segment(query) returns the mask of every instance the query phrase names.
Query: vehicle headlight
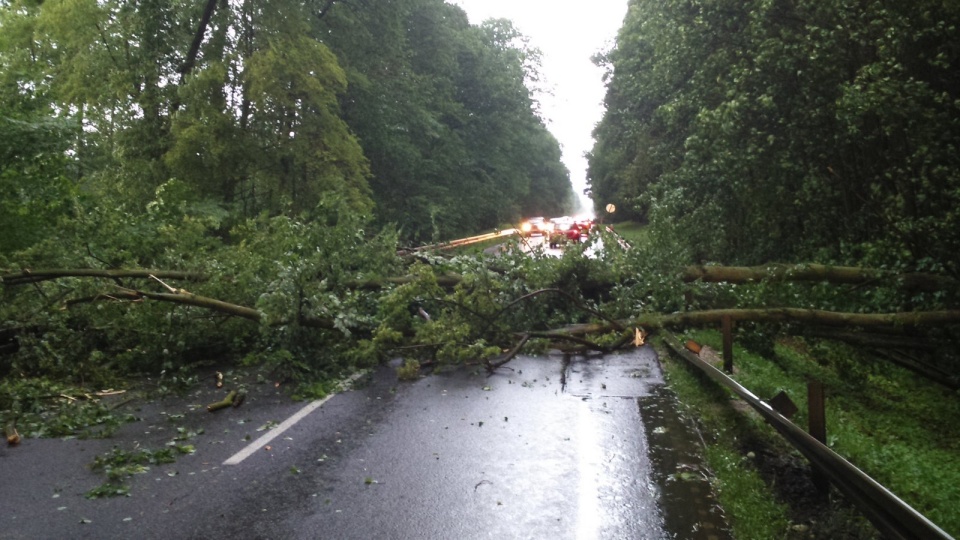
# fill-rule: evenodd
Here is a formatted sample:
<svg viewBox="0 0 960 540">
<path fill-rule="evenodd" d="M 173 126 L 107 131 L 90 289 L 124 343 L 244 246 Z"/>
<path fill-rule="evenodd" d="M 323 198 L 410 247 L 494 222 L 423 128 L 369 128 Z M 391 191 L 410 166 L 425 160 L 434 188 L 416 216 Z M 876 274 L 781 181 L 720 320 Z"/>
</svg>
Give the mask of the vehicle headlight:
<svg viewBox="0 0 960 540">
<path fill-rule="evenodd" d="M 522 222 L 521 229 L 524 232 L 530 232 L 532 228 L 531 224 L 527 222 L 523 223 Z"/>
</svg>

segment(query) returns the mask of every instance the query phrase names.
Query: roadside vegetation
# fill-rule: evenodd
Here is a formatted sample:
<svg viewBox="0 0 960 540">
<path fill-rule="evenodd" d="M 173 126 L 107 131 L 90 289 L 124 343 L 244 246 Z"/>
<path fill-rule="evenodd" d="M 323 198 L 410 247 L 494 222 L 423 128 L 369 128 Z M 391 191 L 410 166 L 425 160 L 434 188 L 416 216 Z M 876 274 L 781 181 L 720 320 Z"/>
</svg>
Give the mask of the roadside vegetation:
<svg viewBox="0 0 960 540">
<path fill-rule="evenodd" d="M 619 225 L 615 228 L 650 257 L 664 256 L 700 268 L 742 266 L 760 270 L 752 280 L 681 285 L 680 303 L 649 302 L 635 310 L 666 310 L 798 308 L 864 314 L 958 309 L 957 283 L 921 290 L 905 287 L 907 273 L 928 273 L 954 280 L 960 277 L 960 227 L 955 223 L 960 192 L 960 114 L 956 76 L 960 55 L 955 45 L 960 19 L 958 7 L 934 0 L 895 5 L 885 1 L 803 0 L 797 2 L 641 1 L 631 1 L 615 45 L 594 59 L 607 73 L 606 113 L 594 131 L 595 144 L 589 155 L 588 179 L 598 213 L 613 202 L 617 218 L 648 224 L 641 235 Z M 806 377 L 820 378 L 827 387 L 829 445 L 868 472 L 954 535 L 960 533 L 955 512 L 944 502 L 956 500 L 957 471 L 957 326 L 862 328 L 792 320 L 760 325 L 737 323 L 736 377 L 764 399 L 783 389 L 804 411 Z M 708 450 L 726 506 L 741 538 L 783 538 L 785 519 L 807 526 L 794 507 L 777 510 L 738 494 L 753 470 L 783 496 L 784 478 L 775 478 L 763 451 L 745 447 L 745 440 L 767 440 L 763 430 L 730 411 L 726 394 L 703 389 L 684 369 L 669 362 L 672 384 L 718 442 Z M 882 269 L 900 275 L 899 283 L 872 281 L 829 285 L 826 279 L 790 283 L 789 274 L 764 271 L 783 266 L 810 269 L 816 266 Z M 677 286 L 667 265 L 648 265 L 645 269 L 663 277 L 659 291 Z M 835 534 L 822 522 L 817 537 L 869 537 L 870 533 Z M 693 332 L 689 335 L 717 347 L 717 334 Z"/>
<path fill-rule="evenodd" d="M 620 236 L 632 245 L 646 243 L 649 238 L 649 229 L 646 225 L 632 221 L 623 221 L 610 224 L 610 227 Z"/>
<path fill-rule="evenodd" d="M 671 234 L 690 262 L 753 265 L 775 262 L 813 262 L 942 272 L 956 276 L 960 270 L 960 215 L 956 211 L 960 194 L 960 130 L 956 76 L 960 54 L 955 46 L 960 19 L 957 5 L 933 0 L 894 5 L 882 0 L 803 0 L 791 3 L 750 0 L 733 5 L 718 0 L 657 2 L 632 0 L 614 46 L 594 59 L 607 73 L 606 113 L 594 131 L 595 145 L 589 156 L 588 178 L 598 216 L 609 203 L 616 204 L 616 218 L 647 222 L 662 234 Z"/>
<path fill-rule="evenodd" d="M 799 408 L 792 420 L 801 427 L 807 426 L 807 380 L 814 379 L 823 382 L 827 397 L 827 445 L 895 493 L 954 536 L 960 529 L 954 506 L 960 472 L 956 456 L 960 443 L 960 432 L 943 428 L 960 422 L 960 407 L 954 391 L 904 369 L 875 361 L 869 353 L 841 344 L 786 336 L 771 344 L 773 349 L 761 354 L 736 344 L 734 351 L 735 379 L 764 400 L 784 391 Z M 714 472 L 721 502 L 739 538 L 787 537 L 794 538 L 819 537 L 874 538 L 873 529 L 848 506 L 829 505 L 816 497 L 807 462 L 747 407 L 731 407 L 731 395 L 663 350 L 663 358 L 670 386 L 699 422 L 708 445 L 705 454 Z M 683 336 L 719 351 L 722 337 L 716 330 L 687 331 Z M 762 478 L 770 494 L 765 503 L 757 503 L 756 486 L 744 489 L 750 478 Z"/>
</svg>

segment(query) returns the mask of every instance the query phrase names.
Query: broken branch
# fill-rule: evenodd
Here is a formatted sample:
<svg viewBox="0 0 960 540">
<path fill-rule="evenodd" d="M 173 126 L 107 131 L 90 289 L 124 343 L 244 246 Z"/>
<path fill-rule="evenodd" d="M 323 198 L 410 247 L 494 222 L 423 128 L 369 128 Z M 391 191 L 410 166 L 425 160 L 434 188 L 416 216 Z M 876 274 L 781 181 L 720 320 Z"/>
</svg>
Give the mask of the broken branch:
<svg viewBox="0 0 960 540">
<path fill-rule="evenodd" d="M 204 308 L 222 313 L 247 319 L 256 322 L 262 322 L 262 314 L 254 308 L 226 302 L 212 298 L 198 295 L 181 290 L 175 293 L 158 293 L 129 289 L 123 289 L 124 293 L 128 295 L 132 294 L 144 298 Z M 336 329 L 332 320 L 302 317 L 298 322 L 305 327 L 325 329 Z"/>
<path fill-rule="evenodd" d="M 207 410 L 210 412 L 214 412 L 225 408 L 234 407 L 234 401 L 238 394 L 237 390 L 231 390 L 228 394 L 224 399 L 218 402 L 212 403 L 207 406 Z"/>
<path fill-rule="evenodd" d="M 16 428 L 16 418 L 14 418 L 9 421 L 5 424 L 4 432 L 7 442 L 9 446 L 15 446 L 21 442 L 21 437 Z"/>
<path fill-rule="evenodd" d="M 530 338 L 530 334 L 524 334 L 517 345 L 512 349 L 506 353 L 504 357 L 496 361 L 484 361 L 485 368 L 487 369 L 488 373 L 491 373 L 511 360 L 515 357 Z"/>
<path fill-rule="evenodd" d="M 943 290 L 956 290 L 960 284 L 953 278 L 937 274 L 925 273 L 909 273 L 899 274 L 872 268 L 833 266 L 814 264 L 788 265 L 773 264 L 764 266 L 744 267 L 710 266 L 690 266 L 684 269 L 681 275 L 684 282 L 702 281 L 709 282 L 745 283 L 764 281 L 796 281 L 827 282 L 835 284 L 866 285 L 882 283 L 899 285 L 909 290 L 933 292 Z"/>
<path fill-rule="evenodd" d="M 176 288 L 172 287 L 159 278 L 152 274 L 149 277 L 154 280 L 161 284 L 168 292 L 172 293 L 176 293 L 178 292 Z"/>
</svg>

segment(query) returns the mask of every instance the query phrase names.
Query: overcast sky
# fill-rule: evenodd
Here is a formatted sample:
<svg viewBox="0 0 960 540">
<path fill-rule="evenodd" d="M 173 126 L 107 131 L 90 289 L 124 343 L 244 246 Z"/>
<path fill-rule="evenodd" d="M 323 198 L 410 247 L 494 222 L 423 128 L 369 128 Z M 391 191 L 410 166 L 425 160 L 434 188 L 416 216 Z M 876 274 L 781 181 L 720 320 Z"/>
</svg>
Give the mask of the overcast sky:
<svg viewBox="0 0 960 540">
<path fill-rule="evenodd" d="M 539 96 L 548 127 L 561 144 L 564 162 L 570 171 L 575 191 L 580 195 L 586 186 L 586 161 L 583 154 L 593 147 L 591 131 L 603 114 L 602 102 L 605 91 L 601 70 L 592 64 L 590 58 L 597 52 L 608 49 L 613 43 L 626 11 L 627 0 L 592 0 L 588 2 L 573 2 L 553 0 L 447 0 L 467 11 L 471 24 L 479 24 L 488 18 L 504 18 L 512 20 L 516 28 L 531 40 L 531 45 L 542 50 L 542 75 L 553 96 Z M 584 201 L 585 205 L 592 211 L 588 201 Z"/>
</svg>

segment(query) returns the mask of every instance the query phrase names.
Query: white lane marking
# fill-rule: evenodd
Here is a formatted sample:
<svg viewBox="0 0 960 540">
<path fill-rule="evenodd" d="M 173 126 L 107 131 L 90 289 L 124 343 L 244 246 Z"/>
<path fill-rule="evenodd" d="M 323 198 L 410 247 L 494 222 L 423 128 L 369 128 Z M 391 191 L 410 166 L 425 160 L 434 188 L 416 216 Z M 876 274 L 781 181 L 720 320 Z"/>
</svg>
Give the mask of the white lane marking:
<svg viewBox="0 0 960 540">
<path fill-rule="evenodd" d="M 268 431 L 263 435 L 225 461 L 222 465 L 237 465 L 298 422 L 312 412 L 321 406 L 336 395 L 336 393 L 332 393 L 322 399 L 311 402 L 276 427 Z M 340 383 L 341 388 L 346 388 L 352 383 L 366 373 L 364 372 L 359 372 L 346 379 Z"/>
<path fill-rule="evenodd" d="M 577 540 L 595 540 L 599 538 L 601 521 L 600 494 L 597 478 L 599 474 L 599 465 L 603 458 L 595 425 L 596 419 L 592 413 L 589 402 L 577 403 L 577 435 L 578 439 L 577 450 L 580 477 L 578 495 L 578 516 L 575 536 Z"/>
</svg>

